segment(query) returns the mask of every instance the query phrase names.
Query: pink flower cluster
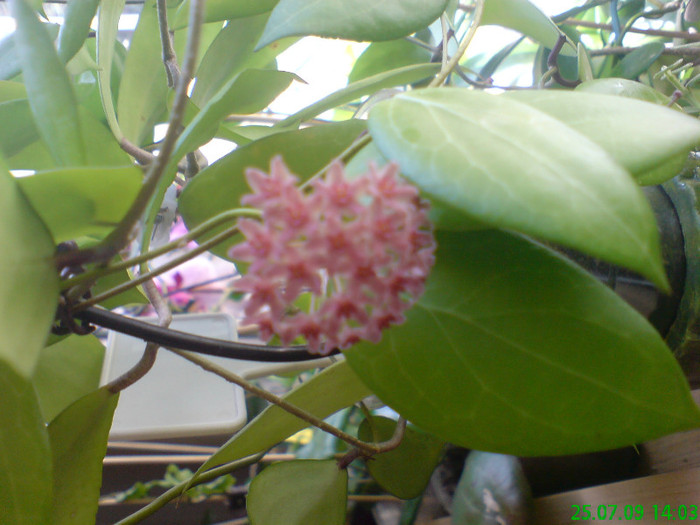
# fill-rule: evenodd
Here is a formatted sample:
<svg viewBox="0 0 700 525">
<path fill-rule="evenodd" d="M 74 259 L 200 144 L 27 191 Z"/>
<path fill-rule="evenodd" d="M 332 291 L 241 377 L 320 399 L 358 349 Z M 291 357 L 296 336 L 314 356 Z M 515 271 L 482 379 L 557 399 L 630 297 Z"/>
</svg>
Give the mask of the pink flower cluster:
<svg viewBox="0 0 700 525">
<path fill-rule="evenodd" d="M 290 173 L 280 157 L 272 159 L 269 175 L 257 169 L 247 169 L 246 176 L 253 193 L 242 197 L 242 203 L 262 210 L 262 222 L 241 218 L 238 225 L 246 240 L 230 249 L 232 259 L 250 263 L 247 273 L 235 283 L 235 290 L 248 293 L 244 309 L 244 324 L 258 324 L 262 339 L 268 341 L 275 333 L 285 345 L 303 335 L 311 352 L 327 354 L 335 348 L 347 348 L 362 339 L 378 343 L 383 329 L 404 321 L 403 313 L 422 294 L 426 278 L 433 264 L 435 244 L 426 214 L 426 203 L 420 199 L 416 188 L 403 181 L 398 175 L 398 166 L 393 163 L 379 170 L 370 165 L 369 173 L 348 181 L 341 162 L 334 162 L 324 179 L 313 180 L 307 193 L 296 186 L 298 179 Z"/>
</svg>

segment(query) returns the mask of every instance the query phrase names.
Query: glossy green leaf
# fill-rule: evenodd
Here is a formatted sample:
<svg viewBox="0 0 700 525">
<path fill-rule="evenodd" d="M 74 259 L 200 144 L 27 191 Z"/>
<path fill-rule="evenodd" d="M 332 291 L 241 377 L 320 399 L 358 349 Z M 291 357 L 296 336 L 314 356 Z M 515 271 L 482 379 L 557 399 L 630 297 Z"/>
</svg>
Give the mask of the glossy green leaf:
<svg viewBox="0 0 700 525">
<path fill-rule="evenodd" d="M 56 241 L 60 242 L 84 235 L 105 236 L 122 219 L 141 187 L 142 173 L 137 167 L 125 168 L 81 168 L 52 170 L 38 173 L 32 176 L 18 179 L 18 183 L 40 216 L 49 227 Z M 55 195 L 62 195 L 59 200 Z"/>
<path fill-rule="evenodd" d="M 222 212 L 239 206 L 241 196 L 250 192 L 244 173 L 246 168 L 255 167 L 269 171 L 270 160 L 277 155 L 282 155 L 290 170 L 302 179 L 306 179 L 321 169 L 351 144 L 365 128 L 365 122 L 357 120 L 350 120 L 345 122 L 329 124 L 274 134 L 239 148 L 202 171 L 190 182 L 180 196 L 179 209 L 188 227 L 192 228 Z M 225 257 L 231 246 L 231 242 L 223 242 L 211 251 Z"/>
<path fill-rule="evenodd" d="M 50 515 L 52 496 L 52 463 L 48 435 L 32 385 L 26 378 L 19 375 L 0 357 L 0 440 L 0 519 L 0 523 L 16 525 L 50 525 L 51 521 Z"/>
<path fill-rule="evenodd" d="M 67 166 L 83 165 L 85 161 L 84 143 L 79 121 L 77 103 L 66 71 L 43 24 L 37 19 L 36 14 L 23 0 L 10 0 L 11 11 L 17 23 L 17 28 L 14 34 L 17 53 L 20 59 L 27 92 L 34 119 L 40 134 L 58 165 Z"/>
<path fill-rule="evenodd" d="M 672 167 L 674 163 L 668 164 L 680 157 L 684 159 L 691 150 L 700 144 L 700 122 L 696 119 L 657 104 L 651 104 L 628 97 L 618 97 L 593 93 L 561 91 L 533 91 L 525 93 L 509 93 L 509 97 L 548 114 L 565 123 L 607 151 L 615 161 L 622 165 L 639 180 L 644 179 L 645 184 L 658 184 L 676 175 L 678 166 L 669 171 L 657 170 L 660 166 Z M 648 174 L 655 169 L 654 181 Z"/>
<path fill-rule="evenodd" d="M 620 78 L 603 78 L 586 81 L 580 84 L 574 90 L 607 95 L 613 95 L 631 98 L 663 105 L 668 105 L 670 99 L 658 91 L 646 85 L 636 81 Z"/>
<path fill-rule="evenodd" d="M 353 405 L 371 394 L 370 390 L 361 382 L 344 360 L 327 368 L 284 396 L 285 400 L 320 418 L 325 418 L 343 408 Z M 309 425 L 304 421 L 275 406 L 270 406 L 236 434 L 203 464 L 197 472 L 202 472 L 216 466 L 267 450 Z"/>
<path fill-rule="evenodd" d="M 256 0 L 254 3 L 249 0 L 208 0 L 206 4 L 205 17 L 205 22 L 211 22 L 229 20 L 254 16 L 271 11 L 279 0 Z M 178 8 L 174 19 L 173 26 L 176 30 L 188 25 L 188 21 L 190 4 L 190 0 L 185 0 Z"/>
<path fill-rule="evenodd" d="M 95 521 L 102 480 L 102 464 L 107 448 L 108 435 L 119 396 L 103 388 L 94 391 L 78 400 L 60 414 L 48 427 L 53 461 L 53 488 L 52 525 L 93 525 Z"/>
<path fill-rule="evenodd" d="M 419 186 L 430 198 L 462 211 L 468 215 L 493 226 L 510 229 L 568 246 L 642 273 L 663 288 L 667 288 L 654 216 L 640 189 L 626 171 L 610 157 L 606 151 L 570 126 L 531 106 L 514 101 L 513 97 L 496 96 L 466 89 L 427 89 L 397 96 L 376 105 L 370 114 L 369 129 L 383 156 L 398 161 L 403 174 Z M 643 136 L 649 131 L 630 128 L 630 132 Z"/>
<path fill-rule="evenodd" d="M 422 494 L 442 456 L 444 442 L 411 426 L 407 426 L 401 443 L 396 449 L 373 456 L 367 463 L 368 472 L 380 486 L 392 494 L 402 499 L 412 499 Z M 375 442 L 387 441 L 392 438 L 397 423 L 390 419 L 382 417 L 372 417 L 370 421 L 365 419 L 359 428 L 358 437 L 364 441 Z"/>
<path fill-rule="evenodd" d="M 611 77 L 617 77 L 629 79 L 635 79 L 640 75 L 649 69 L 649 68 L 661 55 L 665 48 L 664 42 L 650 42 L 638 47 L 624 57 L 613 69 L 610 74 Z"/>
<path fill-rule="evenodd" d="M 432 63 L 407 66 L 375 75 L 355 82 L 331 94 L 288 117 L 275 126 L 280 127 L 297 127 L 301 123 L 311 119 L 326 111 L 358 99 L 366 95 L 374 93 L 382 89 L 413 83 L 430 77 L 438 73 L 441 65 Z"/>
<path fill-rule="evenodd" d="M 168 88 L 165 70 L 163 66 L 157 14 L 154 0 L 150 0 L 144 3 L 138 23 L 131 40 L 118 95 L 117 114 L 120 129 L 126 139 L 138 145 L 153 141 L 153 126 L 166 111 L 166 97 Z"/>
<path fill-rule="evenodd" d="M 101 0 L 98 12 L 97 45 L 98 80 L 103 107 L 109 126 L 116 138 L 121 141 L 123 135 L 118 124 L 111 83 L 111 75 L 114 56 L 114 45 L 117 35 L 119 19 L 125 4 L 125 0 Z"/>
<path fill-rule="evenodd" d="M 0 281 L 0 358 L 10 364 L 16 372 L 26 377 L 30 377 L 54 317 L 58 294 L 58 276 L 52 260 L 54 244 L 48 231 L 20 190 L 16 180 L 4 169 L 0 169 L 0 273 L 3 277 Z"/>
<path fill-rule="evenodd" d="M 490 230 L 470 233 L 443 233 L 438 236 L 437 262 L 429 278 L 424 296 L 407 314 L 406 323 L 384 333 L 380 344 L 361 343 L 344 352 L 349 364 L 378 397 L 411 422 L 446 441 L 468 448 L 523 456 L 569 454 L 622 447 L 678 431 L 700 426 L 700 412 L 692 399 L 685 378 L 677 362 L 654 328 L 611 290 L 577 266 L 546 248 L 513 234 Z"/>
<path fill-rule="evenodd" d="M 351 3 L 341 0 L 280 0 L 272 11 L 257 49 L 283 37 L 311 35 L 360 41 L 384 41 L 397 39 L 409 35 L 426 27 L 440 16 L 447 6 L 447 0 L 386 0 L 379 2 L 372 0 L 356 0 Z"/>
<path fill-rule="evenodd" d="M 233 78 L 246 68 L 266 68 L 279 53 L 283 51 L 297 39 L 288 39 L 275 43 L 257 52 L 253 52 L 254 45 L 261 34 L 267 19 L 267 15 L 263 15 L 229 21 L 225 27 L 218 34 L 205 54 L 197 71 L 197 79 L 192 96 L 194 103 L 202 107 L 226 85 Z"/>
<path fill-rule="evenodd" d="M 371 43 L 357 59 L 348 77 L 348 82 L 352 83 L 368 77 L 383 73 L 389 70 L 411 65 L 429 62 L 431 57 L 430 51 L 404 39 L 400 39 L 391 41 Z"/>
<path fill-rule="evenodd" d="M 552 49 L 559 38 L 563 34 L 554 22 L 529 0 L 489 0 L 485 2 L 481 25 L 497 25 L 515 30 Z M 577 56 L 577 48 L 568 42 L 564 46 L 561 53 L 570 56 Z"/>
<path fill-rule="evenodd" d="M 251 525 L 307 525 L 312 524 L 335 525 L 345 525 L 347 502 L 347 470 L 339 468 L 335 460 L 295 460 L 273 464 L 266 468 L 252 480 L 246 502 L 246 506 Z"/>
<path fill-rule="evenodd" d="M 104 346 L 94 335 L 84 336 L 70 335 L 70 336 L 42 350 L 32 379 L 39 401 L 44 421 L 50 422 L 63 410 L 78 399 L 98 389 L 104 354 Z"/>
<path fill-rule="evenodd" d="M 474 450 L 468 455 L 464 468 L 453 497 L 452 523 L 462 525 L 501 525 L 505 523 L 512 525 L 527 525 L 531 524 L 532 500 L 531 492 L 519 461 L 517 457 L 478 451 Z"/>
<path fill-rule="evenodd" d="M 221 121 L 229 114 L 245 114 L 254 113 L 263 109 L 283 91 L 290 85 L 293 79 L 298 78 L 295 74 L 275 70 L 247 69 L 223 86 L 219 92 L 213 96 L 188 125 L 178 139 L 172 157 L 174 163 L 190 152 L 194 150 L 215 136 Z"/>
<path fill-rule="evenodd" d="M 58 54 L 63 62 L 68 62 L 78 51 L 82 46 L 88 36 L 91 24 L 96 12 L 100 0 L 69 0 L 67 4 L 64 18 L 64 22 L 59 31 L 57 44 Z"/>
</svg>

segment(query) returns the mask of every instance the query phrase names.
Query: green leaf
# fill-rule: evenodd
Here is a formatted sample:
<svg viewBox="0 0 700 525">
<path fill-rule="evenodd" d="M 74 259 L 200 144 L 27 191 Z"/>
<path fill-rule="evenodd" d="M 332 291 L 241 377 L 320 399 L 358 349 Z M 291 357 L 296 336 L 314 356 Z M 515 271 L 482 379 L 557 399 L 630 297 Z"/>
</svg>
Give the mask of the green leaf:
<svg viewBox="0 0 700 525">
<path fill-rule="evenodd" d="M 120 142 L 124 136 L 118 124 L 112 91 L 111 80 L 112 66 L 119 21 L 125 4 L 125 0 L 101 0 L 98 12 L 97 43 L 97 49 L 98 79 L 103 108 L 111 131 Z"/>
<path fill-rule="evenodd" d="M 84 336 L 72 335 L 52 345 L 42 349 L 32 381 L 38 397 L 44 421 L 50 422 L 63 410 L 78 399 L 98 388 L 104 355 L 104 346 L 94 335 Z"/>
<path fill-rule="evenodd" d="M 275 127 L 298 127 L 300 123 L 311 119 L 326 111 L 358 99 L 363 96 L 374 93 L 382 89 L 413 83 L 433 76 L 439 72 L 440 64 L 418 64 L 387 71 L 355 82 L 329 95 L 281 121 Z"/>
<path fill-rule="evenodd" d="M 377 396 L 411 422 L 442 439 L 463 447 L 522 456 L 571 454 L 622 447 L 700 425 L 700 412 L 694 403 L 680 367 L 654 328 L 611 290 L 577 266 L 548 249 L 513 234 L 492 230 L 476 232 L 438 234 L 437 263 L 428 279 L 425 294 L 407 314 L 406 323 L 386 332 L 378 345 L 363 342 L 344 353 L 350 365 Z"/>
<path fill-rule="evenodd" d="M 277 155 L 282 155 L 290 170 L 304 180 L 317 172 L 349 146 L 364 129 L 365 122 L 357 120 L 350 120 L 345 122 L 328 124 L 297 130 L 274 134 L 239 148 L 202 171 L 190 182 L 182 193 L 179 200 L 179 209 L 189 229 L 222 212 L 239 206 L 241 196 L 250 192 L 244 173 L 246 168 L 253 167 L 269 171 L 270 160 Z M 223 242 L 211 251 L 225 257 L 233 242 Z"/>
<path fill-rule="evenodd" d="M 426 89 L 397 96 L 376 105 L 370 114 L 368 127 L 383 156 L 399 162 L 403 174 L 419 186 L 431 199 L 460 210 L 470 216 L 492 226 L 509 229 L 568 246 L 642 273 L 664 289 L 668 287 L 660 254 L 658 234 L 653 214 L 644 196 L 627 172 L 599 146 L 571 127 L 543 112 L 513 99 L 465 89 Z M 634 130 L 643 137 L 646 130 Z"/>
<path fill-rule="evenodd" d="M 107 448 L 108 435 L 119 396 L 101 388 L 81 398 L 61 413 L 48 427 L 53 461 L 53 490 L 52 525 L 91 525 L 95 523 L 102 478 L 102 464 Z"/>
<path fill-rule="evenodd" d="M 271 45 L 257 52 L 253 52 L 254 44 L 261 34 L 268 16 L 264 15 L 230 21 L 218 34 L 205 54 L 197 71 L 197 79 L 192 97 L 195 104 L 202 107 L 226 85 L 233 78 L 246 68 L 256 68 L 261 69 L 267 67 L 277 55 L 297 40 L 289 39 Z"/>
<path fill-rule="evenodd" d="M 605 149 L 615 161 L 623 166 L 639 180 L 644 179 L 644 184 L 658 184 L 678 174 L 679 165 L 674 168 L 672 162 L 680 157 L 684 159 L 693 148 L 700 144 L 700 122 L 696 119 L 657 104 L 652 104 L 628 97 L 618 97 L 585 92 L 555 91 L 533 91 L 517 94 L 511 93 L 507 96 L 548 114 L 564 123 Z M 656 170 L 652 181 L 649 174 L 652 170 Z M 672 171 L 657 169 L 665 165 Z"/>
<path fill-rule="evenodd" d="M 478 451 L 472 451 L 468 456 L 454 495 L 452 511 L 452 523 L 463 525 L 499 525 L 505 523 L 512 525 L 527 525 L 531 523 L 532 501 L 531 491 L 517 457 Z"/>
<path fill-rule="evenodd" d="M 536 6 L 528 0 L 489 0 L 485 2 L 481 25 L 497 25 L 515 30 L 552 49 L 563 34 L 556 24 Z M 577 48 L 568 41 L 560 52 L 564 55 L 577 56 Z"/>
<path fill-rule="evenodd" d="M 411 65 L 429 62 L 431 57 L 430 51 L 404 39 L 383 42 L 376 42 L 369 45 L 356 61 L 354 66 L 348 77 L 348 82 L 352 83 L 382 73 L 389 70 Z"/>
<path fill-rule="evenodd" d="M 144 3 L 138 23 L 131 40 L 118 95 L 117 115 L 120 128 L 125 138 L 135 144 L 140 145 L 153 140 L 153 126 L 166 111 L 166 102 L 168 89 L 166 75 L 161 56 L 161 48 L 155 0 L 151 0 Z"/>
<path fill-rule="evenodd" d="M 35 213 L 20 189 L 15 179 L 4 169 L 0 169 L 0 276 L 0 332 L 2 339 L 0 346 L 0 358 L 8 363 L 22 376 L 30 377 L 54 317 L 58 296 L 58 276 L 53 263 L 54 244 L 45 226 Z"/>
<path fill-rule="evenodd" d="M 32 385 L 26 378 L 19 375 L 2 358 L 0 360 L 0 443 L 0 523 L 16 525 L 49 525 L 52 521 L 50 517 L 52 494 L 51 454 L 47 432 Z"/>
<path fill-rule="evenodd" d="M 100 0 L 70 0 L 67 4 L 64 18 L 64 22 L 59 31 L 57 44 L 58 54 L 63 62 L 68 62 L 78 51 L 82 46 L 88 36 L 91 24 L 97 10 Z"/>
<path fill-rule="evenodd" d="M 30 105 L 38 130 L 58 165 L 67 166 L 83 165 L 85 160 L 84 144 L 80 126 L 76 99 L 63 63 L 59 58 L 47 31 L 34 12 L 23 0 L 10 0 L 11 11 L 17 23 L 15 34 L 15 46 L 22 65 L 22 69 Z"/>
<path fill-rule="evenodd" d="M 636 48 L 622 59 L 613 69 L 610 74 L 611 77 L 617 77 L 629 79 L 634 79 L 649 69 L 649 68 L 661 55 L 665 48 L 664 42 L 650 42 Z"/>
<path fill-rule="evenodd" d="M 0 121 L 5 122 L 11 122 L 16 124 L 9 126 L 0 126 L 0 150 L 5 159 L 15 155 L 30 144 L 39 139 L 39 132 L 35 124 L 29 102 L 26 98 L 7 101 L 0 103 Z"/>
<path fill-rule="evenodd" d="M 282 37 L 311 35 L 360 41 L 384 41 L 397 39 L 409 35 L 426 27 L 440 16 L 447 6 L 448 0 L 386 0 L 379 2 L 372 0 L 356 0 L 351 3 L 341 0 L 280 0 L 272 11 L 261 40 L 257 45 L 258 49 Z"/>
<path fill-rule="evenodd" d="M 631 98 L 654 103 L 661 105 L 668 105 L 670 99 L 658 91 L 646 85 L 636 81 L 620 78 L 603 78 L 589 80 L 578 85 L 574 90 L 607 95 L 613 95 Z"/>
<path fill-rule="evenodd" d="M 17 76 L 22 72 L 22 64 L 17 52 L 15 41 L 15 34 L 11 33 L 0 41 L 0 80 L 7 80 Z M 44 26 L 48 32 L 51 40 L 55 39 L 59 31 L 59 26 L 56 24 L 43 23 Z"/>
<path fill-rule="evenodd" d="M 250 485 L 246 503 L 247 512 L 252 525 L 307 525 L 311 524 L 344 525 L 347 505 L 347 470 L 339 468 L 335 460 L 294 460 L 270 465 L 254 478 Z"/>
<path fill-rule="evenodd" d="M 407 426 L 401 443 L 396 449 L 373 456 L 366 464 L 370 474 L 380 486 L 392 494 L 402 499 L 412 499 L 422 494 L 442 456 L 444 442 L 411 426 Z M 387 418 L 374 416 L 371 420 L 365 419 L 358 430 L 358 437 L 364 441 L 380 442 L 389 440 L 393 436 L 396 422 Z"/>
<path fill-rule="evenodd" d="M 279 0 L 256 0 L 254 3 L 249 0 L 209 0 L 206 2 L 205 19 L 205 23 L 250 17 L 271 11 Z M 185 0 L 178 8 L 172 25 L 174 29 L 179 29 L 188 25 L 189 19 L 190 0 Z"/>
<path fill-rule="evenodd" d="M 221 122 L 227 115 L 254 113 L 264 108 L 292 83 L 292 79 L 299 79 L 295 74 L 273 70 L 247 69 L 223 86 L 219 92 L 213 96 L 194 118 L 178 138 L 171 160 L 175 163 L 189 152 L 206 143 L 215 136 Z"/>
<path fill-rule="evenodd" d="M 327 368 L 284 396 L 285 400 L 319 418 L 325 418 L 343 408 L 353 405 L 372 393 L 358 378 L 344 360 Z M 276 406 L 270 406 L 236 434 L 203 464 L 197 472 L 202 472 L 216 466 L 267 450 L 299 431 L 307 427 L 307 423 Z"/>
<path fill-rule="evenodd" d="M 26 90 L 23 84 L 19 82 L 7 81 L 0 81 L 0 103 L 4 103 L 10 101 L 20 99 L 26 99 Z"/>
<path fill-rule="evenodd" d="M 106 236 L 123 217 L 140 189 L 142 177 L 140 169 L 133 167 L 126 168 L 84 168 L 62 169 L 40 172 L 32 176 L 21 178 L 17 181 L 31 203 L 44 221 L 50 228 L 52 234 L 57 242 L 73 239 L 85 235 Z M 55 195 L 62 195 L 59 200 Z"/>
<path fill-rule="evenodd" d="M 100 302 L 99 305 L 107 309 L 113 309 L 117 307 L 133 304 L 148 304 L 148 301 L 139 287 L 134 287 L 113 297 Z M 98 279 L 92 289 L 93 296 L 96 296 L 101 294 L 131 280 L 131 277 L 126 269 L 121 271 L 109 274 Z M 111 262 L 116 263 L 122 260 L 118 258 Z"/>
</svg>

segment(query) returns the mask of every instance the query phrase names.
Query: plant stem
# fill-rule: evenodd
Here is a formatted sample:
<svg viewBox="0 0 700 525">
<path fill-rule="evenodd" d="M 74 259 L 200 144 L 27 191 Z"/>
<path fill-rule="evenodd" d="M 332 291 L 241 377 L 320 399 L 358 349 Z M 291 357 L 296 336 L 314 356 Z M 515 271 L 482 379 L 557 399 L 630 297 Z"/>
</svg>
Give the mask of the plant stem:
<svg viewBox="0 0 700 525">
<path fill-rule="evenodd" d="M 219 366 L 207 359 L 193 353 L 170 348 L 168 349 L 206 370 L 215 374 L 220 377 L 273 404 L 319 429 L 329 433 L 344 441 L 365 455 L 370 456 L 382 452 L 382 444 L 370 443 L 365 442 L 329 424 L 310 413 L 265 390 L 224 368 Z"/>
<path fill-rule="evenodd" d="M 669 38 L 681 38 L 689 41 L 696 42 L 700 41 L 700 34 L 681 31 L 674 31 L 654 29 L 643 29 L 631 27 L 625 32 L 644 34 L 650 36 L 657 36 Z M 598 23 L 590 21 L 580 20 L 568 18 L 560 24 L 596 29 L 600 29 L 608 31 L 612 31 L 612 26 L 609 24 Z"/>
<path fill-rule="evenodd" d="M 248 208 L 238 208 L 225 211 L 206 221 L 182 236 L 175 240 L 163 245 L 156 249 L 132 258 L 125 260 L 113 265 L 96 268 L 66 280 L 61 283 L 62 290 L 66 290 L 83 282 L 93 280 L 106 275 L 132 267 L 165 254 L 173 250 L 184 247 L 190 241 L 194 240 L 214 228 L 230 220 L 243 216 L 259 217 L 261 213 L 259 210 Z"/>
<path fill-rule="evenodd" d="M 680 46 L 673 48 L 664 48 L 661 54 L 671 56 L 689 57 L 694 58 L 700 57 L 700 47 L 694 44 L 689 44 L 687 45 Z M 596 50 L 590 50 L 591 56 L 618 55 L 628 54 L 639 48 L 633 47 L 610 47 Z"/>
<path fill-rule="evenodd" d="M 189 487 L 208 482 L 237 470 L 258 462 L 263 457 L 264 453 L 260 453 L 209 470 L 200 474 L 196 475 L 193 479 L 182 482 L 168 490 L 143 508 L 118 522 L 114 525 L 133 525 L 138 523 L 150 516 L 163 507 L 168 503 L 178 497 Z"/>
<path fill-rule="evenodd" d="M 171 34 L 168 27 L 167 11 L 166 0 L 157 0 L 157 9 L 159 24 L 162 53 L 162 60 L 164 64 L 168 81 L 168 86 L 172 88 L 178 85 L 180 74 L 180 70 L 177 61 L 176 54 L 173 47 Z"/>
<path fill-rule="evenodd" d="M 451 58 L 434 79 L 430 82 L 429 87 L 435 87 L 443 85 L 448 76 L 457 66 L 459 62 L 472 40 L 481 21 L 485 0 L 476 0 L 474 14 L 469 29 L 463 39 L 455 55 Z"/>
</svg>

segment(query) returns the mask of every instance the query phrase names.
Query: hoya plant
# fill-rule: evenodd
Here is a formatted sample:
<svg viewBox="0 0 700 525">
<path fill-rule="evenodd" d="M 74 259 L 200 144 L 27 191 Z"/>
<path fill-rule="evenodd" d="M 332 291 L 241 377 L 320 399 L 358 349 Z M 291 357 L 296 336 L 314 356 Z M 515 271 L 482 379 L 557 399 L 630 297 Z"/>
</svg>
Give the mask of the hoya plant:
<svg viewBox="0 0 700 525">
<path fill-rule="evenodd" d="M 376 482 L 403 499 L 421 494 L 445 444 L 518 456 L 563 455 L 621 447 L 700 426 L 700 415 L 681 369 L 661 335 L 640 314 L 589 273 L 559 253 L 567 249 L 633 271 L 670 294 L 656 219 L 640 186 L 657 185 L 693 168 L 687 158 L 700 141 L 696 29 L 700 8 L 696 0 L 580 0 L 552 18 L 528 0 L 184 0 L 146 0 L 127 45 L 117 31 L 126 0 L 68 0 L 60 25 L 50 22 L 38 0 L 8 0 L 17 29 L 0 44 L 0 276 L 0 523 L 94 524 L 110 425 L 121 392 L 147 375 L 160 346 L 272 403 L 225 444 L 190 477 L 121 523 L 136 523 L 188 489 L 258 461 L 263 453 L 310 424 L 346 442 L 349 450 L 340 459 L 283 461 L 263 469 L 250 483 L 247 505 L 250 523 L 345 523 L 349 464 L 364 459 Z M 243 318 L 269 346 L 215 341 L 168 330 L 172 311 L 153 279 L 206 252 L 235 263 L 241 274 L 232 287 Z M 307 36 L 367 42 L 344 86 L 291 115 L 277 115 L 267 107 L 300 76 L 277 68 L 277 56 Z M 304 361 L 331 354 L 344 357 L 281 398 L 209 362 L 204 353 L 255 360 Z M 144 357 L 129 373 L 97 388 L 103 345 L 92 331 L 97 324 L 147 339 Z M 337 428 L 326 418 L 373 395 L 400 416 L 396 423 L 369 414 L 356 433 Z M 152 242 L 167 195 L 174 196 L 185 234 L 174 242 Z M 123 317 L 123 306 L 148 301 L 159 318 L 156 327 Z M 231 152 L 208 165 L 199 149 L 214 138 L 229 142 Z M 512 30 L 512 40 L 492 40 L 477 53 L 471 46 L 491 25 Z"/>
</svg>

